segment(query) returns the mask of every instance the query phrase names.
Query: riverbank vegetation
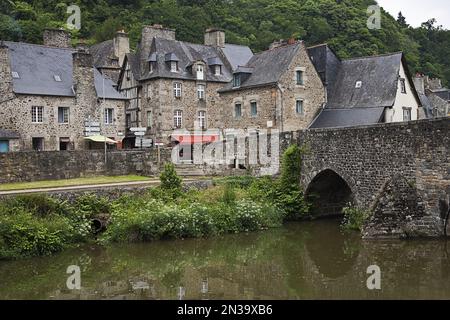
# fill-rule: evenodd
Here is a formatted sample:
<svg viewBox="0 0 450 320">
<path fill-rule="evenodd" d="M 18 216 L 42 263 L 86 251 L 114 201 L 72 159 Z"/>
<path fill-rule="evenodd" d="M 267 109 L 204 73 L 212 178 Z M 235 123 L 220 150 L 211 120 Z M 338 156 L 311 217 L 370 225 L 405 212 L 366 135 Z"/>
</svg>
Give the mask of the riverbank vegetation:
<svg viewBox="0 0 450 320">
<path fill-rule="evenodd" d="M 283 156 L 281 174 L 279 178 L 266 177 L 258 178 L 250 176 L 220 178 L 215 180 L 213 187 L 203 190 L 194 189 L 184 190 L 181 179 L 177 175 L 173 164 L 167 164 L 160 177 L 161 185 L 139 196 L 127 195 L 113 201 L 93 195 L 84 195 L 72 202 L 54 198 L 44 195 L 20 196 L 7 199 L 0 203 L 0 259 L 8 259 L 26 256 L 48 255 L 80 243 L 95 241 L 105 244 L 117 242 L 131 242 L 213 236 L 228 233 L 249 232 L 282 226 L 284 221 L 297 220 L 305 217 L 309 211 L 309 207 L 305 201 L 299 183 L 301 150 L 296 146 L 290 146 Z M 91 221 L 100 215 L 109 217 L 107 231 L 99 235 L 93 235 Z"/>
</svg>

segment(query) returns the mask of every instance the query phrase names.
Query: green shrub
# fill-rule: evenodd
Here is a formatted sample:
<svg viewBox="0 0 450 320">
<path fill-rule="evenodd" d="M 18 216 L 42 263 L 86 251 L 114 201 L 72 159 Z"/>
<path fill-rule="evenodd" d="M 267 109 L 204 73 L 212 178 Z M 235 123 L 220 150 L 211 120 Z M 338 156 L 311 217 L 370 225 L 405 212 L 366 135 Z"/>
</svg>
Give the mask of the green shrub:
<svg viewBox="0 0 450 320">
<path fill-rule="evenodd" d="M 343 211 L 344 217 L 341 226 L 343 230 L 348 231 L 353 230 L 357 231 L 361 231 L 365 223 L 369 216 L 369 212 L 365 210 L 358 208 L 350 203 L 345 207 L 344 206 Z"/>
<path fill-rule="evenodd" d="M 232 185 L 230 184 L 226 184 L 224 188 L 223 198 L 223 202 L 228 205 L 233 205 L 236 200 L 237 197 L 234 189 Z"/>
<path fill-rule="evenodd" d="M 178 197 L 182 194 L 182 180 L 178 175 L 175 169 L 175 168 L 174 164 L 170 163 L 166 163 L 165 166 L 164 170 L 160 175 L 161 185 L 161 189 L 168 193 L 174 199 Z"/>
</svg>

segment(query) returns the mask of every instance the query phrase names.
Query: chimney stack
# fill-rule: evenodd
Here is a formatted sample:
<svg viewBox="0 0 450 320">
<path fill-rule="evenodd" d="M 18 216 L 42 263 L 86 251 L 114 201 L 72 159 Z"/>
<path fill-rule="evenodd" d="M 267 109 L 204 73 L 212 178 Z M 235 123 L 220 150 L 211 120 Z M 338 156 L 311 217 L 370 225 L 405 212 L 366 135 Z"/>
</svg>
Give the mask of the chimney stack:
<svg viewBox="0 0 450 320">
<path fill-rule="evenodd" d="M 45 46 L 55 47 L 62 48 L 70 48 L 71 46 L 71 37 L 70 33 L 63 29 L 45 29 L 43 35 L 43 41 Z"/>
<path fill-rule="evenodd" d="M 130 53 L 130 44 L 128 34 L 123 30 L 117 32 L 115 38 L 113 39 L 115 56 L 118 57 L 119 61 L 119 66 L 122 66 L 126 54 Z"/>
<path fill-rule="evenodd" d="M 13 87 L 13 81 L 11 71 L 9 53 L 9 49 L 7 45 L 2 41 L 0 41 L 0 102 L 1 102 L 14 98 Z"/>
<path fill-rule="evenodd" d="M 211 28 L 212 29 L 208 29 L 205 31 L 204 40 L 204 44 L 208 46 L 221 47 L 221 48 L 225 47 L 225 33 L 224 31 L 219 29 Z"/>
<path fill-rule="evenodd" d="M 414 84 L 416 91 L 420 94 L 425 94 L 425 82 L 423 76 L 417 74 L 415 78 L 414 79 Z"/>
</svg>

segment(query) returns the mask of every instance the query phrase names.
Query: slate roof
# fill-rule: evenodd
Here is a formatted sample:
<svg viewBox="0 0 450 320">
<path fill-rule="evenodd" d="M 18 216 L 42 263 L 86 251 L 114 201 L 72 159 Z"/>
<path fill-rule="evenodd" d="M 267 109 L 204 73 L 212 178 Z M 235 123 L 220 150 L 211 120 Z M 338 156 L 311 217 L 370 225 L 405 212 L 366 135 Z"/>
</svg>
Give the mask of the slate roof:
<svg viewBox="0 0 450 320">
<path fill-rule="evenodd" d="M 218 64 L 225 65 L 218 48 L 209 46 L 174 40 L 159 38 L 154 38 L 151 47 L 149 57 L 142 57 L 146 60 L 151 58 L 156 61 L 156 65 L 153 69 L 153 73 L 148 73 L 136 79 L 142 80 L 158 78 L 168 78 L 190 80 L 196 80 L 195 75 L 190 68 L 195 61 L 202 61 L 207 64 L 210 60 Z M 226 68 L 222 68 L 222 75 L 215 75 L 211 68 L 206 67 L 205 72 L 207 81 L 223 82 L 227 82 L 231 81 L 232 77 L 231 71 Z M 168 61 L 178 61 L 179 72 L 171 72 Z M 139 63 L 139 52 L 134 61 L 129 61 L 132 65 L 132 69 L 137 70 Z"/>
<path fill-rule="evenodd" d="M 7 139 L 18 139 L 20 136 L 20 134 L 16 132 L 11 131 L 3 129 L 0 128 L 0 138 Z"/>
<path fill-rule="evenodd" d="M 384 107 L 372 107 L 368 108 L 362 108 L 340 109 L 323 109 L 317 118 L 313 122 L 310 126 L 311 129 L 318 128 L 327 128 L 350 127 L 356 126 L 377 124 L 381 121 L 384 114 Z"/>
<path fill-rule="evenodd" d="M 237 88 L 233 88 L 233 83 L 229 83 L 222 89 L 218 92 L 223 92 L 239 90 L 260 86 L 268 85 L 277 83 L 282 75 L 288 68 L 292 60 L 297 53 L 302 43 L 298 41 L 297 43 L 276 48 L 262 52 L 253 56 L 245 66 L 239 66 L 237 71 L 247 72 L 251 70 L 251 75 L 241 83 L 241 86 Z"/>
<path fill-rule="evenodd" d="M 103 42 L 96 44 L 90 47 L 90 52 L 93 56 L 94 61 L 94 65 L 96 68 L 109 67 L 113 66 L 118 68 L 118 65 L 113 64 L 111 60 L 118 60 L 115 56 L 113 40 L 108 40 Z"/>
<path fill-rule="evenodd" d="M 432 118 L 433 116 L 433 107 L 432 103 L 429 99 L 425 94 L 418 93 L 419 98 L 422 106 L 424 110 L 425 114 L 427 118 Z"/>
<path fill-rule="evenodd" d="M 402 53 L 394 53 L 394 54 L 343 60 L 340 65 L 338 74 L 331 88 L 330 94 L 328 98 L 327 108 L 345 108 L 343 109 L 356 108 L 389 107 L 394 105 L 397 93 L 398 77 L 402 60 Z M 356 82 L 362 81 L 362 88 L 356 88 Z"/>
<path fill-rule="evenodd" d="M 242 66 L 246 65 L 253 56 L 253 52 L 251 51 L 249 47 L 240 45 L 230 44 L 225 44 L 225 47 L 220 49 L 229 63 L 233 71 L 237 69 L 238 66 Z"/>
<path fill-rule="evenodd" d="M 327 86 L 328 95 L 331 95 L 331 88 L 330 84 L 334 84 L 341 65 L 341 61 L 331 48 L 326 44 L 319 45 L 307 48 L 308 53 L 311 61 L 315 67 L 324 85 Z"/>
<path fill-rule="evenodd" d="M 439 97 L 444 100 L 449 101 L 450 101 L 450 90 L 446 88 L 442 88 L 444 89 L 434 90 L 430 90 L 431 94 L 435 95 Z"/>
<path fill-rule="evenodd" d="M 19 79 L 13 78 L 13 91 L 18 94 L 39 95 L 70 97 L 74 97 L 72 72 L 73 66 L 72 54 L 76 49 L 50 47 L 25 43 L 9 42 L 5 42 L 9 49 L 10 55 L 11 71 L 19 73 Z M 113 81 L 106 79 L 105 99 L 126 99 L 113 88 Z M 96 89 L 99 85 L 103 86 L 103 77 L 95 68 L 94 79 Z M 61 82 L 55 81 L 54 75 L 61 77 Z M 103 98 L 102 91 L 98 91 L 98 97 Z"/>
</svg>

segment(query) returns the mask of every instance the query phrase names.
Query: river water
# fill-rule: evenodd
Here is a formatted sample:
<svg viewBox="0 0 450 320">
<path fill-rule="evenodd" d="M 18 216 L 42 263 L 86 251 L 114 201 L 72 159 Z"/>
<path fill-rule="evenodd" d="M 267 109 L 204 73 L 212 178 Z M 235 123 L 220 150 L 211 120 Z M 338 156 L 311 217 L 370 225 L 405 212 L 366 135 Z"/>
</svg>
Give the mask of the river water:
<svg viewBox="0 0 450 320">
<path fill-rule="evenodd" d="M 207 239 L 164 241 L 142 244 L 132 244 L 104 247 L 89 245 L 49 257 L 32 258 L 18 261 L 0 262 L 0 299 L 344 299 L 429 299 L 450 299 L 450 243 L 442 240 L 388 241 L 362 241 L 357 234 L 342 234 L 339 228 L 339 222 L 334 220 L 321 220 L 311 222 L 293 223 L 279 229 L 247 234 L 229 235 Z M 381 273 L 381 290 L 368 290 L 367 285 L 367 268 L 373 265 L 379 266 Z M 80 266 L 81 290 L 68 290 L 66 284 L 69 275 L 65 272 L 70 265 Z"/>
</svg>

